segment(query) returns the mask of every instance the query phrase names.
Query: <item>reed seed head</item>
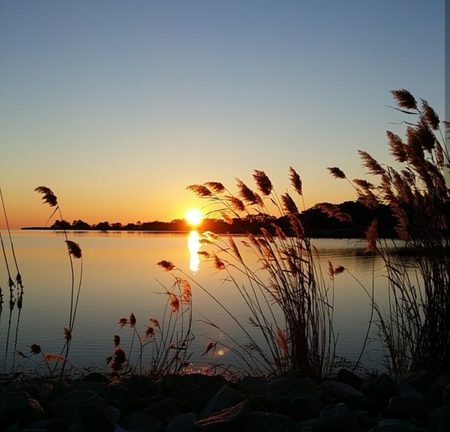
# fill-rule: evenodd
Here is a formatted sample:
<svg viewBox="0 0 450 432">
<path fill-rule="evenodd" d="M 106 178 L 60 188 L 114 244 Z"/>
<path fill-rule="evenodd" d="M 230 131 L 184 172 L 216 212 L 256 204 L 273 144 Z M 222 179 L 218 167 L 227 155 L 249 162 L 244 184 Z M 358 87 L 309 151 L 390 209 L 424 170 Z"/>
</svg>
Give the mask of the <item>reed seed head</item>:
<svg viewBox="0 0 450 432">
<path fill-rule="evenodd" d="M 119 325 L 121 329 L 122 328 L 126 325 L 128 324 L 128 319 L 125 317 L 121 317 L 119 320 L 118 325 Z"/>
<path fill-rule="evenodd" d="M 52 353 L 48 353 L 50 354 L 46 354 L 43 358 L 43 362 L 44 361 L 48 363 L 56 360 L 58 362 L 65 363 L 67 360 L 67 358 L 61 355 L 59 355 Z"/>
<path fill-rule="evenodd" d="M 167 271 L 171 271 L 175 269 L 175 267 L 173 263 L 169 261 L 165 260 L 161 260 L 156 264 L 164 270 Z"/>
<path fill-rule="evenodd" d="M 68 340 L 69 342 L 72 338 L 72 334 L 71 330 L 70 330 L 66 327 L 64 327 L 63 330 L 64 335 L 64 339 Z"/>
<path fill-rule="evenodd" d="M 430 106 L 426 100 L 421 99 L 422 103 L 422 107 L 424 119 L 432 130 L 438 130 L 439 128 L 439 124 L 440 122 L 439 117 L 432 107 Z"/>
<path fill-rule="evenodd" d="M 298 214 L 298 209 L 295 203 L 289 193 L 286 193 L 281 196 L 281 198 L 283 205 L 284 211 L 288 214 Z"/>
<path fill-rule="evenodd" d="M 399 107 L 409 109 L 417 109 L 417 103 L 415 99 L 410 92 L 404 89 L 399 89 L 401 90 L 395 90 L 391 91 L 391 92 Z"/>
<path fill-rule="evenodd" d="M 155 327 L 160 328 L 160 324 L 158 320 L 154 318 L 150 318 L 149 320 Z"/>
<path fill-rule="evenodd" d="M 291 184 L 296 192 L 301 196 L 302 196 L 302 181 L 298 173 L 291 167 L 289 169 L 289 177 Z"/>
<path fill-rule="evenodd" d="M 31 354 L 36 355 L 40 354 L 42 352 L 39 344 L 33 344 L 30 346 L 30 350 Z"/>
<path fill-rule="evenodd" d="M 113 341 L 113 346 L 115 347 L 119 347 L 120 345 L 120 340 L 121 340 L 119 335 L 115 335 Z"/>
<path fill-rule="evenodd" d="M 253 177 L 258 188 L 261 193 L 265 196 L 267 196 L 271 194 L 273 187 L 271 180 L 269 178 L 264 171 L 258 170 L 254 170 Z"/>
<path fill-rule="evenodd" d="M 52 190 L 49 188 L 44 186 L 40 186 L 33 189 L 37 192 L 43 194 L 42 198 L 45 203 L 49 204 L 50 207 L 54 207 L 58 205 L 57 198 L 54 194 Z"/>
<path fill-rule="evenodd" d="M 244 183 L 239 179 L 236 179 L 239 192 L 239 196 L 241 197 L 243 201 L 248 203 L 248 204 L 252 205 L 256 203 L 256 198 L 254 192 Z"/>
<path fill-rule="evenodd" d="M 70 240 L 66 240 L 67 248 L 68 246 L 69 255 L 71 255 L 75 258 L 80 259 L 82 256 L 82 252 L 80 246 L 75 242 Z"/>
<path fill-rule="evenodd" d="M 136 318 L 133 312 L 132 314 L 131 312 L 128 322 L 131 328 L 135 328 L 136 324 Z"/>
<path fill-rule="evenodd" d="M 337 179 L 346 179 L 346 175 L 345 174 L 340 168 L 336 167 L 329 167 L 327 168 L 332 176 Z"/>
<path fill-rule="evenodd" d="M 179 311 L 180 307 L 180 302 L 176 294 L 172 293 L 170 293 L 170 297 L 169 304 L 171 307 L 172 313 L 175 313 Z"/>
<path fill-rule="evenodd" d="M 196 196 L 204 198 L 206 197 L 210 197 L 212 195 L 210 190 L 205 186 L 203 185 L 195 184 L 187 187 L 185 188 L 189 191 L 193 192 Z"/>
<path fill-rule="evenodd" d="M 219 182 L 208 182 L 203 185 L 205 186 L 211 190 L 216 193 L 221 193 L 226 190 L 223 184 Z"/>
</svg>

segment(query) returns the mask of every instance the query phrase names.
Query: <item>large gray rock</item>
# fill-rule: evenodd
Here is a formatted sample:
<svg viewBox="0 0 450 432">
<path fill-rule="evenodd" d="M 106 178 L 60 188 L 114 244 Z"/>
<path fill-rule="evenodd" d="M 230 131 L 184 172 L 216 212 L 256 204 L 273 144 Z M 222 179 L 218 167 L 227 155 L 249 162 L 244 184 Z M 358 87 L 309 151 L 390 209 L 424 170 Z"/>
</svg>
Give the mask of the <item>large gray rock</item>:
<svg viewBox="0 0 450 432">
<path fill-rule="evenodd" d="M 405 383 L 409 385 L 419 392 L 423 392 L 430 386 L 435 383 L 438 377 L 434 372 L 426 370 L 410 373 L 406 375 L 399 379 L 398 383 L 400 384 Z"/>
<path fill-rule="evenodd" d="M 393 397 L 389 404 L 387 413 L 388 417 L 393 418 L 404 419 L 413 417 L 421 421 L 426 421 L 427 411 L 424 398 L 422 394 L 415 391 L 405 392 L 398 396 Z"/>
<path fill-rule="evenodd" d="M 450 406 L 442 406 L 432 410 L 428 412 L 428 421 L 427 425 L 430 430 L 434 432 L 450 431 Z"/>
<path fill-rule="evenodd" d="M 250 413 L 249 408 L 248 399 L 232 407 L 225 409 L 205 419 L 198 420 L 194 425 L 194 431 L 217 432 L 229 432 L 234 430 L 237 431 L 244 430 L 247 419 Z"/>
<path fill-rule="evenodd" d="M 160 421 L 153 417 L 142 413 L 134 413 L 131 418 L 130 427 L 129 432 L 162 432 L 164 428 L 163 424 Z"/>
<path fill-rule="evenodd" d="M 192 432 L 194 428 L 194 424 L 197 420 L 197 417 L 193 412 L 173 417 L 169 423 L 166 428 L 166 432 Z"/>
<path fill-rule="evenodd" d="M 315 400 L 319 400 L 319 392 L 316 380 L 310 379 L 283 378 L 269 382 L 266 392 L 267 399 L 275 400 L 284 398 L 291 399 L 302 397 L 306 397 Z"/>
<path fill-rule="evenodd" d="M 357 418 L 356 414 L 343 403 L 339 403 L 335 405 L 327 405 L 321 412 L 319 418 L 319 430 L 325 432 L 359 432 Z"/>
<path fill-rule="evenodd" d="M 134 406 L 135 400 L 133 395 L 127 388 L 120 384 L 111 384 L 107 387 L 104 398 L 106 403 L 118 409 L 123 413 L 127 413 L 132 411 Z"/>
<path fill-rule="evenodd" d="M 24 391 L 13 391 L 1 399 L 0 408 L 0 430 L 6 426 L 18 420 L 25 422 L 38 419 L 42 417 L 44 413 L 42 408 L 37 400 L 30 398 L 29 394 Z"/>
<path fill-rule="evenodd" d="M 201 413 L 200 418 L 205 418 L 211 415 L 224 409 L 232 407 L 236 402 L 240 394 L 235 390 L 227 385 L 225 385 L 211 398 Z"/>
<path fill-rule="evenodd" d="M 255 412 L 250 414 L 246 423 L 245 430 L 247 432 L 292 432 L 301 431 L 301 425 L 295 421 L 290 417 L 273 413 L 259 412 Z"/>
<path fill-rule="evenodd" d="M 66 420 L 70 423 L 80 421 L 79 412 L 80 408 L 84 406 L 92 406 L 101 409 L 105 406 L 104 400 L 91 390 L 75 390 L 75 391 L 63 394 L 50 403 L 49 408 L 51 414 L 58 418 Z"/>
<path fill-rule="evenodd" d="M 406 421 L 398 419 L 386 419 L 381 421 L 377 426 L 372 428 L 369 432 L 430 432 L 427 428 L 420 427 Z"/>
<path fill-rule="evenodd" d="M 362 406 L 364 399 L 364 395 L 353 387 L 345 383 L 331 380 L 327 380 L 322 384 L 322 388 L 324 391 L 324 398 L 328 404 L 345 403 L 349 407 L 355 410 L 359 410 Z"/>
<path fill-rule="evenodd" d="M 163 395 L 167 396 L 173 399 L 177 402 L 184 412 L 193 412 L 197 414 L 201 413 L 210 399 L 225 385 L 228 383 L 224 377 L 219 375 L 212 376 L 200 374 L 189 374 L 187 375 L 165 375 L 162 381 L 162 387 Z"/>
<path fill-rule="evenodd" d="M 85 432 L 115 432 L 114 422 L 104 413 L 104 411 L 97 406 L 93 405 L 80 406 L 79 413 L 83 427 Z"/>
<path fill-rule="evenodd" d="M 267 378 L 261 377 L 246 376 L 242 380 L 240 384 L 242 391 L 256 395 L 264 395 L 268 386 L 269 380 L 268 382 Z"/>
</svg>

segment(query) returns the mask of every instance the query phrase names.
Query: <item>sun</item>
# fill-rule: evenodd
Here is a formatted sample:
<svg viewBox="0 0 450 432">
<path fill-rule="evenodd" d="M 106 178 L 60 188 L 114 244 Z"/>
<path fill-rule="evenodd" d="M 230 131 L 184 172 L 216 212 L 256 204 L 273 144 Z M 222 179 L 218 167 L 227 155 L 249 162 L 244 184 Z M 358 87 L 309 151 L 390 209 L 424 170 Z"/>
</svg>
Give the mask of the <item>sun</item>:
<svg viewBox="0 0 450 432">
<path fill-rule="evenodd" d="M 188 224 L 193 227 L 199 226 L 204 217 L 202 211 L 196 208 L 191 208 L 185 212 L 185 218 Z"/>
</svg>

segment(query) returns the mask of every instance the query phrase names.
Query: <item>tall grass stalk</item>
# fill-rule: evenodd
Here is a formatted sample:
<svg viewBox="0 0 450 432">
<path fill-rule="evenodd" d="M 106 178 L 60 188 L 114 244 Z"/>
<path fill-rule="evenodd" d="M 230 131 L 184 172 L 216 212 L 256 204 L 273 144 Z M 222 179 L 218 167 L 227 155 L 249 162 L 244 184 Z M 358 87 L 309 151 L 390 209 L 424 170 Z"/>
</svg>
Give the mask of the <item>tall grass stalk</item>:
<svg viewBox="0 0 450 432">
<path fill-rule="evenodd" d="M 63 327 L 63 333 L 65 341 L 64 345 L 61 351 L 61 355 L 56 358 L 59 362 L 63 353 L 66 361 L 63 360 L 60 375 L 63 376 L 70 349 L 75 321 L 81 289 L 83 276 L 83 267 L 82 252 L 80 246 L 75 242 L 69 239 L 65 228 L 63 231 L 69 259 L 71 276 L 70 303 L 68 327 Z M 64 219 L 56 196 L 50 188 L 44 186 L 40 186 L 35 189 L 35 191 L 43 195 L 42 200 L 51 207 L 54 207 L 54 210 L 47 222 L 57 213 L 58 213 L 62 221 Z M 74 263 L 74 259 L 80 259 L 80 266 L 78 282 L 76 282 Z"/>
<path fill-rule="evenodd" d="M 447 183 L 450 172 L 450 156 L 440 127 L 442 122 L 449 133 L 449 123 L 440 121 L 438 116 L 424 99 L 419 105 L 415 99 L 406 89 L 392 91 L 397 104 L 396 110 L 409 115 L 414 121 L 406 121 L 406 140 L 388 130 L 387 135 L 390 151 L 396 162 L 396 166 L 381 164 L 365 151 L 359 151 L 364 167 L 368 168 L 368 173 L 378 179 L 377 185 L 362 179 L 356 179 L 351 182 L 354 186 L 359 200 L 372 210 L 374 218 L 367 231 L 368 251 L 381 255 L 385 265 L 389 296 L 386 309 L 377 303 L 373 303 L 378 319 L 381 340 L 387 350 L 386 365 L 391 373 L 398 376 L 410 371 L 428 369 L 438 372 L 450 372 L 450 191 Z M 397 239 L 394 243 L 378 236 L 379 229 L 378 210 L 381 204 L 387 204 L 395 218 Z M 347 178 L 339 168 L 330 168 L 331 173 L 338 178 Z"/>
<path fill-rule="evenodd" d="M 271 374 L 291 372 L 300 377 L 324 377 L 330 373 L 333 363 L 336 342 L 333 330 L 333 281 L 326 281 L 319 263 L 318 252 L 306 234 L 304 223 L 294 200 L 288 192 L 280 196 L 276 192 L 269 177 L 263 171 L 255 170 L 253 176 L 258 192 L 253 190 L 237 178 L 238 194 L 233 194 L 220 183 L 214 182 L 191 186 L 187 188 L 214 206 L 210 214 L 220 215 L 224 220 L 236 222 L 260 221 L 260 229 L 254 233 L 248 233 L 241 247 L 250 248 L 261 268 L 254 269 L 247 263 L 233 237 L 222 238 L 207 232 L 203 242 L 212 243 L 218 248 L 212 253 L 204 253 L 205 257 L 211 259 L 216 269 L 227 272 L 227 279 L 231 281 L 248 308 L 250 324 L 258 330 L 264 341 L 263 345 L 255 341 L 246 327 L 239 323 L 248 340 L 242 359 L 250 360 Z M 302 181 L 294 169 L 290 167 L 289 178 L 293 188 L 303 201 Z M 283 228 L 273 222 L 278 218 L 271 214 L 266 202 L 285 223 Z M 234 275 L 236 271 L 246 277 L 246 284 L 241 286 Z M 237 321 L 233 314 L 228 314 Z"/>
</svg>

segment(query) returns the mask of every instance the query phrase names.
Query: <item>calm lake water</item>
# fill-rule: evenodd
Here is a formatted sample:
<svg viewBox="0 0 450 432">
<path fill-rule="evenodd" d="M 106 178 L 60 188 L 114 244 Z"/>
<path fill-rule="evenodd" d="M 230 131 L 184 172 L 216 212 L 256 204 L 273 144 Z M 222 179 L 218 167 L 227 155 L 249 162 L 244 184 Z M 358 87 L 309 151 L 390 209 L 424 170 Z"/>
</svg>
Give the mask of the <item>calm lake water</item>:
<svg viewBox="0 0 450 432">
<path fill-rule="evenodd" d="M 161 320 L 168 296 L 164 294 L 165 287 L 169 289 L 174 283 L 174 276 L 158 267 L 156 263 L 161 260 L 169 260 L 197 282 L 232 311 L 234 316 L 246 325 L 249 313 L 234 285 L 224 280 L 225 274 L 213 269 L 210 262 L 198 260 L 196 232 L 189 234 L 138 232 L 70 232 L 69 239 L 78 242 L 83 252 L 83 274 L 82 287 L 69 359 L 72 364 L 79 366 L 95 365 L 100 370 L 105 369 L 105 359 L 113 353 L 113 335 L 120 334 L 124 349 L 131 343 L 132 331 L 128 328 L 119 329 L 118 322 L 121 317 L 129 317 L 133 311 L 137 319 L 137 327 L 141 333 L 151 317 Z M 17 349 L 29 355 L 31 343 L 39 343 L 44 353 L 59 353 L 64 343 L 62 328 L 68 325 L 71 279 L 70 266 L 63 233 L 47 231 L 13 231 L 12 235 L 15 251 L 24 285 L 23 305 L 21 309 L 9 307 L 9 294 L 5 261 L 0 268 L 0 282 L 3 292 L 3 308 L 0 319 L 0 373 L 13 370 L 35 368 L 35 364 L 15 354 Z M 374 276 L 377 300 L 382 302 L 386 295 L 386 286 L 381 261 L 362 254 L 365 245 L 359 240 L 318 239 L 313 241 L 320 252 L 323 271 L 327 280 L 327 261 L 344 266 L 348 271 L 335 278 L 334 330 L 338 336 L 336 354 L 354 361 L 358 358 L 366 333 L 370 315 L 370 300 L 355 278 L 369 289 Z M 192 355 L 191 360 L 195 365 L 203 362 L 225 364 L 235 363 L 232 354 L 225 349 L 215 351 L 213 356 L 201 356 L 208 341 L 217 340 L 232 345 L 222 331 L 203 322 L 205 317 L 238 340 L 244 341 L 243 333 L 224 311 L 202 290 L 192 284 L 193 306 L 193 331 L 195 339 L 191 347 Z M 382 370 L 383 351 L 377 341 L 372 341 L 363 357 L 365 367 Z M 2 233 L 12 275 L 16 274 L 6 231 Z M 256 270 L 257 264 L 248 248 L 241 247 L 243 256 Z M 75 274 L 79 275 L 79 260 L 75 260 Z M 253 330 L 256 340 L 263 341 L 258 332 Z M 372 338 L 377 328 L 372 326 Z M 244 239 L 235 237 L 238 244 Z"/>
</svg>

